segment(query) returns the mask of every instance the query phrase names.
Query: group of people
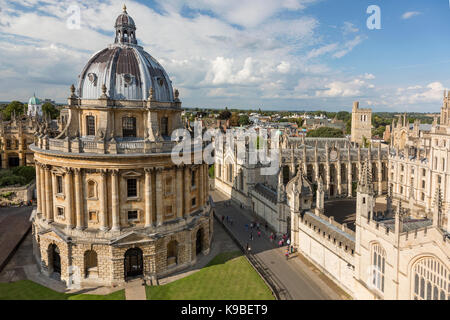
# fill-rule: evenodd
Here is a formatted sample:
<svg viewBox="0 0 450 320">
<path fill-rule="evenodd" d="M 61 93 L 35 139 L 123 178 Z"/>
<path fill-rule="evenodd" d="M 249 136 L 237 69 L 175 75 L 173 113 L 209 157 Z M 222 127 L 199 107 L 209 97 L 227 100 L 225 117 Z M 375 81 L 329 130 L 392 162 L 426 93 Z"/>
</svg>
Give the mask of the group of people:
<svg viewBox="0 0 450 320">
<path fill-rule="evenodd" d="M 222 223 L 223 225 L 225 220 L 231 227 L 233 225 L 233 221 L 231 217 L 222 215 Z"/>
</svg>

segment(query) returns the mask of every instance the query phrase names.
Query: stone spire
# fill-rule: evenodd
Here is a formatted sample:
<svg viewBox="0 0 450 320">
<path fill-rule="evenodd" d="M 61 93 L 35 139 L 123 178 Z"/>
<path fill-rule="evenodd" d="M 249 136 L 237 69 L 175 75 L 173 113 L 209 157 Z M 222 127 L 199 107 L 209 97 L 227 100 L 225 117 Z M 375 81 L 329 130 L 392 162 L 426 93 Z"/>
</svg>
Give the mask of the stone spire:
<svg viewBox="0 0 450 320">
<path fill-rule="evenodd" d="M 358 192 L 372 195 L 373 193 L 373 188 L 371 172 L 369 164 L 370 163 L 366 160 L 364 164 L 362 169 L 361 178 L 358 184 Z"/>
<path fill-rule="evenodd" d="M 321 176 L 319 176 L 318 185 L 318 187 L 316 193 L 316 208 L 317 212 L 322 213 L 324 212 L 324 190 L 323 181 Z"/>
<path fill-rule="evenodd" d="M 442 194 L 440 185 L 439 184 L 435 194 L 434 201 L 433 223 L 433 226 L 440 227 L 441 225 L 442 219 L 443 207 Z"/>
</svg>

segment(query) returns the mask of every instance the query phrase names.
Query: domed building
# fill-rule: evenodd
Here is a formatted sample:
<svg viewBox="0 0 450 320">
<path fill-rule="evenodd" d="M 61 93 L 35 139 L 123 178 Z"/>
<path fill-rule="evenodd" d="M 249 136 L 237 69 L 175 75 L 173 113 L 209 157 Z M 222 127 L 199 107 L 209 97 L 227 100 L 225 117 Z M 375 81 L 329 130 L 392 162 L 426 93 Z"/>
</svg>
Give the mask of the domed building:
<svg viewBox="0 0 450 320">
<path fill-rule="evenodd" d="M 42 109 L 42 103 L 34 94 L 33 97 L 30 98 L 28 103 L 27 116 L 32 117 L 42 117 L 43 112 Z"/>
<path fill-rule="evenodd" d="M 38 206 L 33 218 L 33 234 L 35 255 L 41 262 L 42 271 L 50 276 L 57 276 L 68 285 L 78 281 L 82 284 L 116 285 L 136 276 L 154 279 L 193 265 L 200 254 L 208 254 L 213 231 L 208 192 L 208 168 L 207 163 L 175 165 L 170 154 L 176 142 L 171 140 L 172 131 L 182 128 L 181 115 L 182 111 L 179 97 L 163 67 L 137 43 L 136 26 L 124 7 L 123 13 L 117 18 L 115 43 L 94 55 L 83 69 L 79 78 L 78 89 L 72 86 L 68 106 L 66 125 L 57 137 L 51 139 L 44 127 L 39 130 L 32 148 L 35 154 Z M 201 156 L 201 151 L 192 152 L 191 157 Z"/>
</svg>

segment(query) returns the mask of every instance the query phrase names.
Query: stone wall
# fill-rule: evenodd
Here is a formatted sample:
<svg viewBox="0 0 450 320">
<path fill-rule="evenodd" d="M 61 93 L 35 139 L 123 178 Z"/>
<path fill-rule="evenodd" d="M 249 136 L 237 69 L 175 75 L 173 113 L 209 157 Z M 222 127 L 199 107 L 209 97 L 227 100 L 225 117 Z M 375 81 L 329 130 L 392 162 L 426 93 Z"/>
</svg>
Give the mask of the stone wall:
<svg viewBox="0 0 450 320">
<path fill-rule="evenodd" d="M 5 198 L 1 197 L 0 202 L 13 203 L 22 202 L 27 202 L 33 199 L 34 197 L 34 191 L 36 187 L 35 181 L 32 182 L 25 186 L 17 187 L 8 187 L 0 188 L 0 195 L 6 194 L 8 193 L 12 193 L 11 197 Z"/>
</svg>

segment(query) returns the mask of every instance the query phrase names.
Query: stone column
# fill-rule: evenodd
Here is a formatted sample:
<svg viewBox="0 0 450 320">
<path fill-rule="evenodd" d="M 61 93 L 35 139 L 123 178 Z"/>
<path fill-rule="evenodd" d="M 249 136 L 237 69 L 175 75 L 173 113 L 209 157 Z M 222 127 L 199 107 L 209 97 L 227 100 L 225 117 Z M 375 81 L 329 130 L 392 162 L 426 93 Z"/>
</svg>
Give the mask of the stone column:
<svg viewBox="0 0 450 320">
<path fill-rule="evenodd" d="M 156 195 L 156 208 L 157 220 L 156 222 L 157 226 L 161 226 L 163 222 L 163 200 L 162 179 L 162 174 L 163 168 L 157 168 L 156 171 L 156 191 L 155 189 Z"/>
<path fill-rule="evenodd" d="M 347 196 L 350 197 L 352 197 L 352 164 L 350 161 L 347 165 L 347 184 L 348 192 Z"/>
<path fill-rule="evenodd" d="M 119 197 L 119 190 L 118 181 L 119 171 L 117 170 L 111 170 L 111 182 L 112 204 L 112 231 L 119 231 L 120 229 L 120 218 Z"/>
<path fill-rule="evenodd" d="M 53 197 L 52 178 L 52 174 L 49 166 L 45 166 L 46 187 L 45 191 L 46 193 L 46 200 L 47 220 L 49 223 L 53 222 L 54 217 L 53 212 Z"/>
<path fill-rule="evenodd" d="M 203 187 L 204 191 L 204 200 L 205 202 L 209 200 L 209 166 L 206 164 L 203 165 L 205 173 L 204 178 L 204 183 Z M 244 171 L 242 171 L 242 175 L 244 175 Z M 244 186 L 241 187 L 244 189 Z M 245 183 L 244 184 L 245 186 Z"/>
<path fill-rule="evenodd" d="M 182 218 L 183 216 L 183 166 L 181 165 L 176 167 L 176 206 L 177 218 Z"/>
<path fill-rule="evenodd" d="M 44 189 L 44 187 L 42 183 L 42 178 L 40 172 L 40 164 L 36 162 L 35 164 L 36 174 L 36 188 L 37 208 L 37 215 L 42 214 L 42 202 L 40 197 L 41 195 L 41 188 Z"/>
<path fill-rule="evenodd" d="M 79 230 L 83 230 L 85 226 L 84 225 L 83 201 L 82 178 L 81 180 L 82 169 L 78 168 L 77 168 L 73 171 L 75 171 L 75 197 L 76 219 L 76 228 Z"/>
<path fill-rule="evenodd" d="M 66 205 L 65 212 L 67 219 L 67 228 L 73 229 L 74 225 L 73 216 L 72 214 L 73 200 L 72 191 L 73 193 L 72 187 L 73 189 L 72 176 L 72 169 L 70 168 L 65 168 L 65 187 Z"/>
<path fill-rule="evenodd" d="M 191 210 L 190 202 L 191 200 L 190 194 L 191 190 L 190 180 L 191 168 L 185 165 L 184 170 L 184 204 L 185 206 L 184 211 L 184 215 L 186 216 L 190 214 Z"/>
<path fill-rule="evenodd" d="M 382 189 L 382 162 L 380 161 L 377 166 L 378 172 L 378 195 L 382 195 L 383 190 Z M 419 177 L 419 175 L 416 176 Z M 418 180 L 417 178 L 416 180 Z"/>
<path fill-rule="evenodd" d="M 107 175 L 105 170 L 100 171 L 101 175 L 101 179 L 99 196 L 100 202 L 100 228 L 103 232 L 108 230 L 108 228 L 107 203 L 106 198 L 107 197 L 106 192 L 107 189 L 106 182 Z"/>
<path fill-rule="evenodd" d="M 153 169 L 151 168 L 146 168 L 145 171 L 145 223 L 145 227 L 148 228 L 153 226 L 153 222 L 152 219 L 153 215 L 152 210 L 152 175 Z"/>
<path fill-rule="evenodd" d="M 40 182 L 41 187 L 40 194 L 40 198 L 37 200 L 41 202 L 42 216 L 45 221 L 47 218 L 47 210 L 46 191 L 47 188 L 46 183 L 46 178 L 44 166 L 43 164 L 39 164 L 38 169 L 40 172 L 40 178 L 41 184 Z"/>
<path fill-rule="evenodd" d="M 342 170 L 341 166 L 341 162 L 339 161 L 338 160 L 336 168 L 337 174 L 337 194 L 340 195 L 342 194 L 342 183 L 341 170 Z"/>
<path fill-rule="evenodd" d="M 203 205 L 204 199 L 203 189 L 204 183 L 204 166 L 202 165 L 200 165 L 198 171 L 199 171 L 198 180 L 198 187 L 197 185 L 198 193 L 198 206 L 200 209 Z"/>
</svg>

